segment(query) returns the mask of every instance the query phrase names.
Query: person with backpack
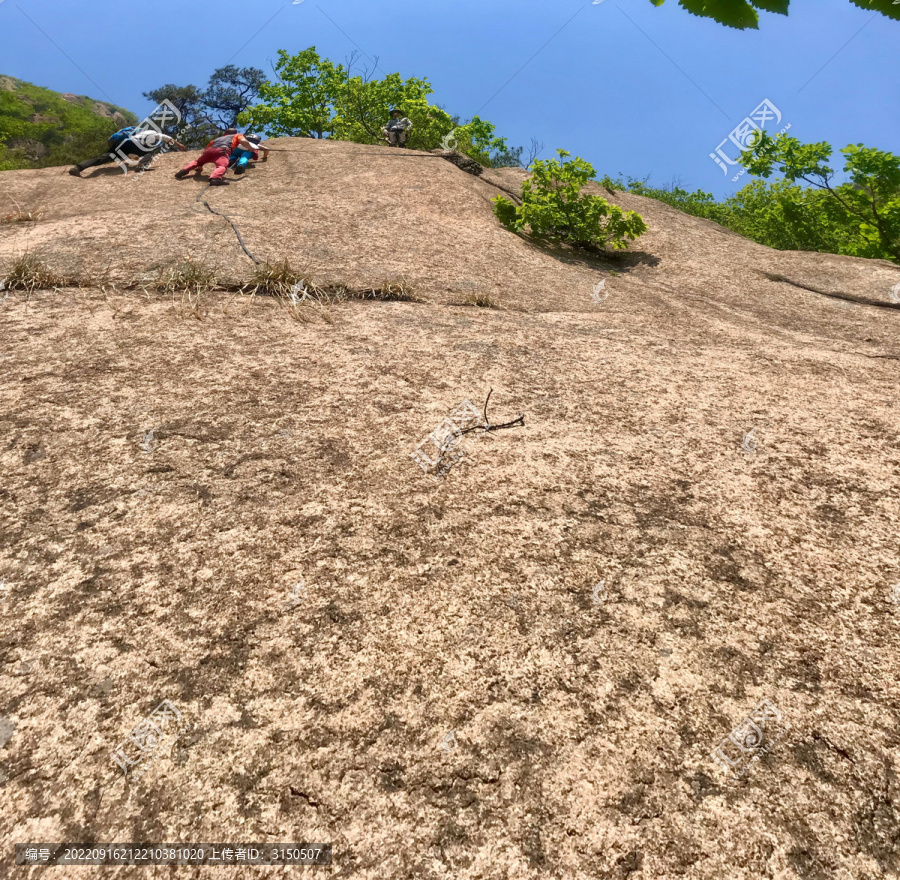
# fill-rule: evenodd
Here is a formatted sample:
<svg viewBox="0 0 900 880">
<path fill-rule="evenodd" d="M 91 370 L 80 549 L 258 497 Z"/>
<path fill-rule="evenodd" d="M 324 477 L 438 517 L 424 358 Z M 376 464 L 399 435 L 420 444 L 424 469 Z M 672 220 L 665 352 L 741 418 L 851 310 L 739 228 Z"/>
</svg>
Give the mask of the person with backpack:
<svg viewBox="0 0 900 880">
<path fill-rule="evenodd" d="M 225 185 L 224 176 L 227 170 L 232 153 L 239 148 L 250 153 L 254 152 L 254 146 L 241 134 L 234 127 L 224 130 L 221 135 L 210 142 L 198 158 L 174 174 L 177 179 L 182 179 L 193 171 L 201 170 L 206 164 L 211 163 L 216 166 L 210 176 L 209 181 L 211 185 Z"/>
<path fill-rule="evenodd" d="M 413 122 L 403 115 L 403 111 L 398 108 L 393 108 L 390 112 L 391 118 L 382 129 L 382 132 L 389 145 L 393 147 L 405 147 L 409 132 L 413 126 Z"/>
<path fill-rule="evenodd" d="M 262 137 L 254 134 L 245 135 L 246 139 L 253 147 L 252 153 L 239 148 L 234 151 L 229 161 L 229 167 L 234 167 L 236 176 L 244 173 L 249 165 L 250 160 L 257 161 L 259 152 L 263 153 L 263 163 L 268 160 L 268 150 L 260 145 Z"/>
<path fill-rule="evenodd" d="M 130 157 L 143 156 L 137 164 L 137 170 L 145 170 L 165 145 L 173 146 L 180 151 L 185 151 L 186 147 L 172 137 L 161 133 L 153 129 L 142 129 L 132 126 L 121 129 L 112 135 L 107 142 L 109 152 L 76 164 L 68 173 L 79 178 L 83 171 L 91 167 L 112 162 L 118 162 L 126 156 Z"/>
</svg>

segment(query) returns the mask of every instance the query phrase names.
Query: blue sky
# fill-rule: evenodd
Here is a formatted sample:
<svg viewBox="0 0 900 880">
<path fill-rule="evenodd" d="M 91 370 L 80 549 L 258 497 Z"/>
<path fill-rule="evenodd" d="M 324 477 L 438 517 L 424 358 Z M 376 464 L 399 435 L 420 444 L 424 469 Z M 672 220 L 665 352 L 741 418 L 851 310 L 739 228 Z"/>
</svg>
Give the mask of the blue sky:
<svg viewBox="0 0 900 880">
<path fill-rule="evenodd" d="M 322 55 L 341 62 L 358 47 L 385 71 L 428 78 L 435 90 L 432 100 L 464 118 L 480 112 L 514 145 L 527 144 L 533 135 L 546 144 L 545 158 L 559 146 L 590 161 L 599 175 L 650 177 L 658 185 L 680 177 L 684 185 L 726 196 L 740 187 L 709 156 L 765 99 L 775 106 L 792 133 L 806 141 L 828 140 L 837 148 L 856 142 L 900 153 L 900 77 L 897 73 L 900 24 L 840 0 L 792 0 L 790 18 L 762 12 L 760 30 L 739 32 L 690 15 L 670 0 L 657 9 L 647 0 L 437 0 L 302 0 L 260 0 L 256 2 L 176 0 L 136 3 L 119 0 L 0 0 L 0 72 L 56 90 L 112 101 L 142 115 L 152 107 L 140 93 L 167 83 L 204 85 L 214 69 L 228 63 L 269 68 L 279 48 L 295 52 L 314 44 Z M 739 150 L 728 140 L 721 148 L 732 159 Z"/>
</svg>

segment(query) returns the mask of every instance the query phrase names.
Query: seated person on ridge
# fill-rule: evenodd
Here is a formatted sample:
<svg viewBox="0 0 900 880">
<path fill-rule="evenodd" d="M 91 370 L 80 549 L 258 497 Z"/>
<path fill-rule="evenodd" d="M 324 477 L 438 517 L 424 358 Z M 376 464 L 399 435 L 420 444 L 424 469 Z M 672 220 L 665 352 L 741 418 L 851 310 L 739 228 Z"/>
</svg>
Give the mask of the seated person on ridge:
<svg viewBox="0 0 900 880">
<path fill-rule="evenodd" d="M 408 138 L 408 134 L 414 125 L 407 117 L 403 116 L 402 110 L 395 108 L 391 110 L 391 118 L 381 130 L 390 146 L 394 146 L 405 147 Z"/>
</svg>

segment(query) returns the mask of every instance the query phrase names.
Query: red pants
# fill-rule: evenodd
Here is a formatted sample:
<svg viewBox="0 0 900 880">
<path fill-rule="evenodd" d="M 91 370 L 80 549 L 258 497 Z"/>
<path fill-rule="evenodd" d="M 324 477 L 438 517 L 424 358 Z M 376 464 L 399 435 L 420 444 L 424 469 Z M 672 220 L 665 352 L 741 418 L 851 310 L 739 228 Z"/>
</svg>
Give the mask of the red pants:
<svg viewBox="0 0 900 880">
<path fill-rule="evenodd" d="M 201 155 L 195 160 L 186 165 L 182 170 L 188 172 L 203 168 L 208 163 L 212 163 L 217 166 L 210 176 L 210 180 L 224 177 L 228 166 L 230 155 L 224 151 L 217 149 L 205 149 Z"/>
</svg>

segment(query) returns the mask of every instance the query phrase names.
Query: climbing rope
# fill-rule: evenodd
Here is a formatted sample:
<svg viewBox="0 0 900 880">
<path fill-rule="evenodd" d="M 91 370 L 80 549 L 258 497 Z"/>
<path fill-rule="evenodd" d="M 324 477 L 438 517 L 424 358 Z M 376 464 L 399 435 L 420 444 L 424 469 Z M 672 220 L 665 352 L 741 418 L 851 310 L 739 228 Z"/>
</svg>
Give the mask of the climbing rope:
<svg viewBox="0 0 900 880">
<path fill-rule="evenodd" d="M 234 222 L 228 216 L 221 213 L 212 208 L 206 200 L 201 198 L 204 192 L 211 187 L 212 183 L 208 183 L 198 194 L 195 201 L 202 201 L 209 211 L 214 214 L 224 218 L 231 226 L 237 237 L 241 247 L 245 253 L 255 264 L 259 265 L 261 261 L 247 248 L 239 230 Z"/>
<path fill-rule="evenodd" d="M 443 156 L 432 153 L 425 153 L 421 151 L 410 148 L 392 148 L 400 151 L 396 155 L 384 154 L 385 158 L 415 157 L 422 158 L 443 158 Z M 264 142 L 258 146 L 263 150 L 267 150 L 271 152 L 302 152 L 307 150 L 307 148 L 278 148 L 266 147 Z M 353 152 L 357 153 L 362 152 L 366 154 L 374 154 L 375 150 L 339 150 L 329 147 L 332 152 L 348 153 Z M 314 139 L 317 144 L 329 139 Z M 379 147 L 379 151 L 385 148 L 379 145 L 370 145 Z"/>
<path fill-rule="evenodd" d="M 226 215 L 212 208 L 206 199 L 201 198 L 208 188 L 213 184 L 209 183 L 198 194 L 195 201 L 203 203 L 210 212 L 225 219 L 231 226 L 235 233 L 241 247 L 245 253 L 258 266 L 261 262 L 247 247 L 236 224 Z M 380 155 L 384 158 L 437 158 L 446 159 L 446 155 L 416 152 L 401 153 L 395 155 L 385 154 L 379 150 Z M 488 185 L 505 192 L 521 203 L 521 196 L 497 183 L 485 180 Z M 283 149 L 267 148 L 260 145 L 261 149 L 266 149 L 270 152 L 305 152 L 304 148 Z M 374 154 L 376 151 L 342 150 L 335 150 L 333 152 Z M 304 172 L 288 172 L 289 175 Z"/>
<path fill-rule="evenodd" d="M 386 159 L 391 158 L 439 158 L 451 161 L 446 154 L 423 153 L 418 151 L 403 152 L 395 154 L 385 154 L 379 150 L 377 154 Z M 481 178 L 490 186 L 507 194 L 521 204 L 521 195 L 507 188 L 496 182 Z M 354 153 L 358 154 L 361 152 L 365 155 L 376 155 L 376 150 L 337 150 L 329 148 L 331 152 L 346 153 Z M 306 152 L 308 148 L 291 148 L 287 149 L 271 148 L 266 148 L 260 145 L 263 149 L 267 149 L 271 152 Z M 286 172 L 290 175 L 305 173 L 302 171 Z"/>
</svg>

